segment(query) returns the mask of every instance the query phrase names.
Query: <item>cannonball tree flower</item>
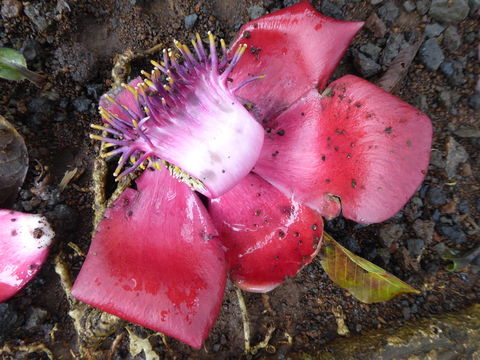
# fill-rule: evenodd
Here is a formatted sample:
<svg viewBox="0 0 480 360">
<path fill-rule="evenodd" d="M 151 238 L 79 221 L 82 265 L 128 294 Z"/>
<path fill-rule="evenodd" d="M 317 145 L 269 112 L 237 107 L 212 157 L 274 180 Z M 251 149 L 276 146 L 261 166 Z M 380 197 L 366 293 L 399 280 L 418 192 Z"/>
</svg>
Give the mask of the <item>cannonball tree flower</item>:
<svg viewBox="0 0 480 360">
<path fill-rule="evenodd" d="M 0 263 L 0 302 L 4 302 L 21 290 L 37 273 L 46 259 L 54 234 L 46 219 L 42 216 L 34 214 L 29 214 L 8 210 L 0 209 L 0 252 L 1 256 Z"/>
<path fill-rule="evenodd" d="M 124 176 L 142 165 L 151 167 L 136 180 L 137 188 L 126 190 L 106 212 L 96 231 L 88 255 L 72 290 L 72 296 L 103 310 L 176 338 L 199 349 L 218 315 L 227 274 L 243 290 L 266 292 L 296 273 L 313 259 L 321 245 L 323 226 L 321 215 L 329 219 L 342 212 L 345 217 L 363 223 L 382 221 L 396 213 L 414 192 L 423 179 L 428 163 L 431 140 L 431 121 L 418 110 L 370 83 L 354 76 L 344 76 L 327 86 L 328 80 L 362 23 L 339 21 L 325 17 L 305 1 L 243 25 L 229 52 L 222 41 L 222 56 L 218 59 L 214 38 L 210 35 L 208 52 L 199 37 L 193 41 L 194 55 L 185 45 L 175 42 L 177 51 L 165 51 L 163 59 L 145 79 L 136 78 L 119 93 L 102 97 L 100 111 L 107 126 L 95 127 L 109 133 L 109 137 L 93 136 L 114 148 L 106 156 L 121 155 L 115 175 Z M 192 189 L 208 197 L 207 208 Z M 131 157 L 134 164 L 123 170 Z"/>
</svg>

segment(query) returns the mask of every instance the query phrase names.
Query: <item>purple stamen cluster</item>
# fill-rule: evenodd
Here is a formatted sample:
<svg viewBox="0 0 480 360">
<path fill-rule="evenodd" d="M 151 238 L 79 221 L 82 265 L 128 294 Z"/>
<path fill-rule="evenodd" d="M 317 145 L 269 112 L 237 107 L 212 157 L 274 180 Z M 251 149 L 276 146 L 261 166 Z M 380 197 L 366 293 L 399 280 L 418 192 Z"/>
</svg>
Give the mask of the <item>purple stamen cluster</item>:
<svg viewBox="0 0 480 360">
<path fill-rule="evenodd" d="M 192 42 L 194 53 L 185 45 L 175 41 L 176 52 L 170 49 L 163 51 L 163 59 L 160 63 L 152 61 L 154 68 L 151 73 L 141 72 L 146 78 L 134 86 L 122 84 L 124 88 L 131 93 L 128 101 L 115 99 L 107 95 L 103 96 L 108 105 L 99 107 L 103 120 L 108 126 L 93 125 L 92 127 L 109 133 L 112 137 L 93 135 L 91 137 L 105 142 L 109 145 L 118 148 L 104 154 L 107 157 L 121 155 L 114 175 L 120 177 L 128 175 L 148 160 L 152 166 L 159 168 L 160 162 L 165 161 L 197 180 L 195 189 L 210 197 L 218 197 L 233 187 L 250 172 L 258 159 L 263 142 L 263 129 L 253 117 L 237 99 L 234 94 L 237 89 L 262 76 L 247 79 L 234 89 L 228 89 L 228 77 L 246 49 L 246 45 L 239 46 L 235 52 L 230 56 L 223 40 L 220 40 L 222 55 L 219 60 L 214 36 L 209 32 L 209 56 L 199 35 Z M 122 172 L 129 159 L 134 163 Z M 180 55 L 183 61 L 179 61 Z"/>
</svg>

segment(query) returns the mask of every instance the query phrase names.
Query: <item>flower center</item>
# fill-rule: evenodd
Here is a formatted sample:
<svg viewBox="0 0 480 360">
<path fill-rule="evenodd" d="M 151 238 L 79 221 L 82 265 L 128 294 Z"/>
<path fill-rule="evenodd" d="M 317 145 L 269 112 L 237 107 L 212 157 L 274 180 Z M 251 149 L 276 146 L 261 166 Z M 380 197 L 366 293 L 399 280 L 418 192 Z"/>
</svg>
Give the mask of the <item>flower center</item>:
<svg viewBox="0 0 480 360">
<path fill-rule="evenodd" d="M 115 176 L 122 177 L 130 173 L 147 161 L 157 169 L 161 160 L 173 164 L 169 170 L 182 180 L 192 177 L 187 183 L 208 197 L 218 197 L 233 187 L 249 173 L 258 159 L 263 142 L 264 133 L 262 127 L 237 99 L 234 94 L 238 88 L 262 76 L 249 78 L 234 89 L 228 89 L 228 77 L 246 49 L 246 45 L 239 46 L 233 56 L 229 56 L 223 39 L 221 40 L 222 58 L 218 59 L 214 36 L 209 32 L 209 56 L 199 35 L 192 42 L 195 56 L 187 46 L 176 41 L 174 43 L 178 53 L 170 50 L 163 50 L 163 61 L 159 63 L 152 61 L 154 69 L 151 73 L 141 72 L 146 78 L 134 86 L 122 85 L 132 94 L 114 99 L 105 94 L 108 105 L 99 109 L 104 122 L 110 126 L 105 127 L 93 125 L 94 128 L 106 131 L 115 137 L 91 136 L 118 148 L 105 154 L 107 156 L 121 155 Z M 133 165 L 120 172 L 132 157 Z M 178 61 L 179 55 L 183 56 L 183 62 Z"/>
</svg>

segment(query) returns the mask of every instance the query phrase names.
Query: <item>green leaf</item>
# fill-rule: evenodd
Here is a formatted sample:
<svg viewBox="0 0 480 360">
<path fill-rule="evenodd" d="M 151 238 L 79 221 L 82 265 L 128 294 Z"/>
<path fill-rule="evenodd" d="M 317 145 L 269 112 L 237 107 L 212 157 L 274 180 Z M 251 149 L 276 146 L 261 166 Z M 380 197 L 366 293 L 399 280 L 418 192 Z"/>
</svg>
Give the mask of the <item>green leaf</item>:
<svg viewBox="0 0 480 360">
<path fill-rule="evenodd" d="M 43 82 L 45 78 L 41 75 L 27 69 L 27 64 L 25 59 L 21 53 L 13 49 L 7 48 L 0 48 L 0 77 L 9 80 L 22 80 L 27 79 L 32 82 L 36 85 L 40 87 Z"/>
<path fill-rule="evenodd" d="M 28 167 L 28 158 L 27 151 L 24 140 L 20 134 L 15 129 L 4 117 L 0 116 L 0 205 L 8 205 L 12 200 L 16 198 L 19 187 L 22 185 L 26 175 Z"/>
<path fill-rule="evenodd" d="M 452 272 L 461 270 L 468 266 L 472 265 L 472 264 L 476 257 L 480 255 L 480 246 L 465 253 L 463 253 L 457 250 L 451 249 L 447 247 L 442 255 L 443 259 L 451 261 L 451 264 L 447 265 L 447 270 Z"/>
<path fill-rule="evenodd" d="M 413 293 L 418 294 L 420 292 L 378 266 L 354 254 L 339 244 L 328 234 L 324 233 L 320 255 L 320 261 L 324 269 L 330 278 L 334 283 L 347 290 L 356 298 L 365 303 L 371 303 L 388 301 L 396 296 L 407 293 Z"/>
</svg>

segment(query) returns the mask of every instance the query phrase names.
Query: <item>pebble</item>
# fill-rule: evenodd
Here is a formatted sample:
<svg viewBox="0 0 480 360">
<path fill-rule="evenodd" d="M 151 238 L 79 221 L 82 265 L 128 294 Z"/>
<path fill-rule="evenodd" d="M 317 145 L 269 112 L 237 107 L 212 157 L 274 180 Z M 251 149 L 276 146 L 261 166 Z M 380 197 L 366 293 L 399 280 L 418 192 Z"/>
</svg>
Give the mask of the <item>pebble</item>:
<svg viewBox="0 0 480 360">
<path fill-rule="evenodd" d="M 413 221 L 418 218 L 422 215 L 422 211 L 423 203 L 422 199 L 418 197 L 413 197 L 406 206 L 405 209 L 405 213 L 407 218 L 411 221 Z"/>
<path fill-rule="evenodd" d="M 388 22 L 393 22 L 399 15 L 399 8 L 392 2 L 387 2 L 378 9 L 378 12 L 379 16 L 383 21 Z"/>
<path fill-rule="evenodd" d="M 456 174 L 458 165 L 467 161 L 468 159 L 468 154 L 462 145 L 459 144 L 453 137 L 449 137 L 446 147 L 447 151 L 446 162 L 446 172 L 448 177 L 451 178 L 458 174 Z"/>
<path fill-rule="evenodd" d="M 285 7 L 293 5 L 301 1 L 302 0 L 283 0 L 283 4 Z"/>
<path fill-rule="evenodd" d="M 469 3 L 471 10 L 472 15 L 475 11 L 476 11 L 480 9 L 480 0 L 469 0 Z"/>
<path fill-rule="evenodd" d="M 373 5 L 377 5 L 383 2 L 383 0 L 370 0 L 370 3 Z"/>
<path fill-rule="evenodd" d="M 376 38 L 382 38 L 386 35 L 387 31 L 387 29 L 385 23 L 380 19 L 376 13 L 372 13 L 368 18 L 365 23 L 365 27 L 371 31 L 373 33 Z"/>
<path fill-rule="evenodd" d="M 81 112 L 87 112 L 91 107 L 92 101 L 89 99 L 85 97 L 81 97 L 74 100 L 73 101 L 73 106 L 76 111 Z"/>
<path fill-rule="evenodd" d="M 423 239 L 427 244 L 430 243 L 433 237 L 434 228 L 435 224 L 434 221 L 417 219 L 414 223 L 413 225 L 413 229 L 417 237 Z"/>
<path fill-rule="evenodd" d="M 342 10 L 338 6 L 333 3 L 329 1 L 323 0 L 321 6 L 321 12 L 325 15 L 333 18 L 338 20 L 342 20 L 343 18 L 343 14 Z"/>
<path fill-rule="evenodd" d="M 424 33 L 427 38 L 430 38 L 439 36 L 445 29 L 445 27 L 437 23 L 432 23 L 434 24 L 429 24 L 425 26 Z"/>
<path fill-rule="evenodd" d="M 265 14 L 266 11 L 265 10 L 262 6 L 255 5 L 248 8 L 247 11 L 249 15 L 250 20 L 254 20 L 260 17 Z"/>
<path fill-rule="evenodd" d="M 42 15 L 41 14 L 39 9 L 34 5 L 29 5 L 25 6 L 24 11 L 25 15 L 30 19 L 40 33 L 44 31 L 50 24 L 50 23 L 47 19 L 47 18 Z"/>
<path fill-rule="evenodd" d="M 425 247 L 425 242 L 424 240 L 419 238 L 414 238 L 416 239 L 408 239 L 407 242 L 407 247 L 409 252 L 411 256 L 415 258 L 419 257 L 422 253 Z"/>
<path fill-rule="evenodd" d="M 458 211 L 462 214 L 469 214 L 470 212 L 470 206 L 468 200 L 465 199 L 460 201 L 457 206 Z"/>
<path fill-rule="evenodd" d="M 451 52 L 453 52 L 457 50 L 461 44 L 461 37 L 458 32 L 456 26 L 451 25 L 445 30 L 444 35 L 443 43 L 442 43 L 445 48 Z"/>
<path fill-rule="evenodd" d="M 431 164 L 439 168 L 445 168 L 446 164 L 445 159 L 444 161 L 442 152 L 436 149 L 432 149 L 431 154 L 430 160 L 430 164 Z"/>
<path fill-rule="evenodd" d="M 386 224 L 381 227 L 379 232 L 379 236 L 383 243 L 386 248 L 390 247 L 392 243 L 399 240 L 403 234 L 405 227 L 405 225 L 401 224 L 395 224 L 389 223 L 391 224 Z"/>
<path fill-rule="evenodd" d="M 454 86 L 459 86 L 465 84 L 466 80 L 464 73 L 464 66 L 462 62 L 458 60 L 450 60 L 450 59 L 443 62 L 440 67 L 441 72 L 446 76 L 450 84 Z"/>
<path fill-rule="evenodd" d="M 468 0 L 432 0 L 431 7 L 430 5 L 429 15 L 434 19 L 441 22 L 448 23 L 457 23 L 466 18 L 469 12 Z"/>
<path fill-rule="evenodd" d="M 377 60 L 379 55 L 382 50 L 380 47 L 370 42 L 360 46 L 359 50 L 364 54 L 371 58 L 371 59 L 375 61 Z"/>
<path fill-rule="evenodd" d="M 399 53 L 402 47 L 406 42 L 403 34 L 399 33 L 395 34 L 395 33 L 389 36 L 385 47 L 382 53 L 381 60 L 381 64 L 388 67 L 391 63 Z"/>
<path fill-rule="evenodd" d="M 408 0 L 403 3 L 403 8 L 408 12 L 413 12 L 416 8 L 416 6 L 414 2 Z"/>
<path fill-rule="evenodd" d="M 417 0 L 416 4 L 417 12 L 421 15 L 423 16 L 424 15 L 429 11 L 431 3 L 431 0 Z"/>
<path fill-rule="evenodd" d="M 194 13 L 184 17 L 184 22 L 186 29 L 192 29 L 194 26 L 198 18 L 198 15 Z"/>
<path fill-rule="evenodd" d="M 432 187 L 428 190 L 427 197 L 428 201 L 433 205 L 435 206 L 439 206 L 443 205 L 447 203 L 447 198 L 442 188 L 436 187 Z"/>
<path fill-rule="evenodd" d="M 475 110 L 480 110 L 480 93 L 476 93 L 470 97 L 468 101 L 468 106 Z M 475 130 L 477 135 L 473 137 L 478 137 L 479 130 Z"/>
<path fill-rule="evenodd" d="M 21 51 L 23 55 L 27 61 L 31 61 L 35 59 L 39 53 L 41 49 L 39 44 L 38 43 L 38 42 L 33 39 L 27 39 L 23 44 L 21 50 Z"/>
<path fill-rule="evenodd" d="M 466 237 L 465 233 L 461 230 L 460 226 L 456 225 L 441 224 L 436 227 L 436 228 L 439 233 L 444 236 L 450 241 L 456 244 L 462 244 L 466 242 Z"/>
<path fill-rule="evenodd" d="M 362 76 L 367 78 L 375 75 L 381 71 L 381 66 L 376 62 L 362 53 L 357 53 L 354 58 L 354 63 L 356 67 L 361 74 Z"/>
<path fill-rule="evenodd" d="M 1 9 L 1 13 L 2 17 L 7 19 L 9 18 L 13 18 L 18 17 L 21 13 L 23 6 L 22 2 L 17 0 L 3 0 L 2 3 Z"/>
<path fill-rule="evenodd" d="M 420 49 L 419 54 L 420 61 L 430 70 L 435 71 L 440 67 L 445 58 L 443 52 L 438 43 L 436 38 L 433 38 L 426 40 Z"/>
</svg>

